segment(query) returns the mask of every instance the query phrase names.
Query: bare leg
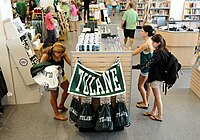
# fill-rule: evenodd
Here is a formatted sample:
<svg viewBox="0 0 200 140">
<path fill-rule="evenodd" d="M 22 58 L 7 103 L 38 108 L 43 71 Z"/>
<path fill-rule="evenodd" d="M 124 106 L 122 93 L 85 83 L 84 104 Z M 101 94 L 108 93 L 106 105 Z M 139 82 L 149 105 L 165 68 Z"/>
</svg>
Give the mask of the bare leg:
<svg viewBox="0 0 200 140">
<path fill-rule="evenodd" d="M 77 31 L 78 27 L 78 23 L 79 22 L 75 21 L 75 31 Z"/>
<path fill-rule="evenodd" d="M 69 85 L 69 83 L 67 79 L 66 81 L 64 81 L 61 85 L 62 89 L 64 90 L 62 94 L 61 100 L 59 106 L 59 108 L 63 109 L 63 111 L 67 110 L 65 106 L 64 105 L 65 102 L 69 94 L 70 93 L 67 93 Z"/>
<path fill-rule="evenodd" d="M 124 45 L 126 45 L 128 38 L 124 38 Z"/>
<path fill-rule="evenodd" d="M 69 22 L 70 26 L 70 31 L 73 31 L 73 26 L 72 28 L 73 24 L 72 26 L 72 21 Z"/>
<path fill-rule="evenodd" d="M 133 43 L 133 38 L 129 38 L 129 48 L 132 49 Z"/>
<path fill-rule="evenodd" d="M 50 91 L 51 94 L 50 101 L 52 107 L 55 115 L 54 118 L 55 119 L 65 121 L 68 119 L 66 116 L 61 114 L 58 110 L 57 101 L 58 95 L 58 91 Z"/>
<path fill-rule="evenodd" d="M 147 102 L 149 102 L 149 98 L 152 92 L 152 88 L 150 87 L 150 83 L 145 82 L 147 88 L 146 93 L 146 98 Z"/>
<path fill-rule="evenodd" d="M 138 89 L 140 92 L 141 96 L 143 100 L 143 103 L 139 104 L 143 106 L 148 106 L 148 102 L 146 96 L 146 92 L 144 86 L 145 83 L 147 79 L 147 76 L 142 76 L 140 73 L 138 81 Z"/>
<path fill-rule="evenodd" d="M 163 115 L 163 108 L 162 101 L 161 97 L 160 90 L 159 88 L 152 88 L 154 96 L 155 96 L 154 107 L 155 105 L 158 111 L 158 113 L 157 117 L 160 119 L 162 119 Z M 156 109 L 153 107 L 152 111 L 153 111 Z"/>
</svg>

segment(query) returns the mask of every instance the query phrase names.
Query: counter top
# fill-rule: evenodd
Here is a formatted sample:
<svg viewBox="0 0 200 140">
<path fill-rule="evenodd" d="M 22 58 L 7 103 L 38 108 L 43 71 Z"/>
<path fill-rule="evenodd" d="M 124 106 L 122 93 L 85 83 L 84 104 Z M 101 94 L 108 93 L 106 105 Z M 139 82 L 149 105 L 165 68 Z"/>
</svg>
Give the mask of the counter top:
<svg viewBox="0 0 200 140">
<path fill-rule="evenodd" d="M 156 29 L 159 31 L 173 33 L 195 33 L 200 31 L 198 29 L 194 29 L 194 31 L 185 31 L 187 30 L 179 31 L 172 31 L 160 29 Z"/>
</svg>

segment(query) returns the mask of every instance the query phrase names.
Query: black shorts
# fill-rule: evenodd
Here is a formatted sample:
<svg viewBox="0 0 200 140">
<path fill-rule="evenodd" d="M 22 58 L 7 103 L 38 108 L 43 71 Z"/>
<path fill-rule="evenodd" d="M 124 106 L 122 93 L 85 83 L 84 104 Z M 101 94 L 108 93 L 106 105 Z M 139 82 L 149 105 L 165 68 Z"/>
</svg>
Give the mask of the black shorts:
<svg viewBox="0 0 200 140">
<path fill-rule="evenodd" d="M 124 29 L 124 37 L 126 38 L 130 37 L 128 38 L 134 38 L 135 34 L 135 29 Z"/>
</svg>

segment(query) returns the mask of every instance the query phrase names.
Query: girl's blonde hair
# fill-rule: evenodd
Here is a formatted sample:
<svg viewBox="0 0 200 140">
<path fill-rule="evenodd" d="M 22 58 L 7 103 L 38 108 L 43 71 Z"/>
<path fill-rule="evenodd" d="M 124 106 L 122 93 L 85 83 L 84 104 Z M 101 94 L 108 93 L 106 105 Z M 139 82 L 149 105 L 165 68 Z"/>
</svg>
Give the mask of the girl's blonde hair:
<svg viewBox="0 0 200 140">
<path fill-rule="evenodd" d="M 66 50 L 66 47 L 61 43 L 57 42 L 53 44 L 55 45 L 52 46 L 52 51 L 55 52 L 53 51 L 58 52 L 63 52 L 63 54 Z"/>
<path fill-rule="evenodd" d="M 46 13 L 51 12 L 49 11 L 53 10 L 53 7 L 52 6 L 48 6 L 46 9 Z"/>
</svg>

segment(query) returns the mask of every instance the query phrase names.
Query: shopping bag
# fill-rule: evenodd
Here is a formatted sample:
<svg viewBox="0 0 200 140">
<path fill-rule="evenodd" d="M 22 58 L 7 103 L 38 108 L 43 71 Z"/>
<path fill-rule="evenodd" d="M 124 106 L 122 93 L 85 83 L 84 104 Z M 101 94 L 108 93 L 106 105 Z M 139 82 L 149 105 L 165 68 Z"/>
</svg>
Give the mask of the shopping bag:
<svg viewBox="0 0 200 140">
<path fill-rule="evenodd" d="M 82 19 L 81 15 L 79 13 L 78 15 L 78 21 L 81 21 Z"/>
<path fill-rule="evenodd" d="M 122 29 L 125 29 L 126 27 L 126 22 L 125 20 L 123 26 L 122 24 Z"/>
<path fill-rule="evenodd" d="M 89 103 L 84 103 L 83 102 L 82 107 L 79 117 L 79 118 L 77 122 L 78 127 L 85 128 L 94 128 L 95 124 L 95 119 L 94 110 L 93 106 Z"/>
<path fill-rule="evenodd" d="M 80 112 L 79 111 L 79 103 L 78 99 L 73 97 L 70 105 L 69 115 L 70 121 L 75 122 L 73 123 L 77 123 L 77 120 L 78 122 Z"/>
<path fill-rule="evenodd" d="M 111 106 L 108 104 L 104 104 L 100 112 L 99 111 L 99 115 L 95 126 L 95 130 L 100 131 L 104 131 L 113 130 L 113 127 L 112 114 Z"/>
<path fill-rule="evenodd" d="M 126 126 L 126 127 L 130 126 L 130 117 L 128 111 L 126 107 L 125 102 L 117 102 L 115 110 L 115 117 L 114 121 L 115 119 L 114 125 L 115 127 L 119 127 Z"/>
</svg>

